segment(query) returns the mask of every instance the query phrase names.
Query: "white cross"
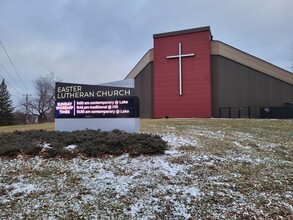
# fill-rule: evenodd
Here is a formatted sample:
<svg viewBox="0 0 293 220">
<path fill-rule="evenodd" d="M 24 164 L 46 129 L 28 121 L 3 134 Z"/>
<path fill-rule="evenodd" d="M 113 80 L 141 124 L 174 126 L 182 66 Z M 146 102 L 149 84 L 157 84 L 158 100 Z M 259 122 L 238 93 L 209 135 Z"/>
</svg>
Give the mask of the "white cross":
<svg viewBox="0 0 293 220">
<path fill-rule="evenodd" d="M 195 55 L 194 53 L 190 54 L 182 54 L 181 47 L 181 43 L 179 43 L 179 54 L 177 55 L 169 56 L 165 57 L 168 59 L 175 58 L 179 58 L 179 95 L 182 96 L 182 65 L 181 61 L 182 63 L 181 59 L 184 57 L 196 56 Z"/>
</svg>

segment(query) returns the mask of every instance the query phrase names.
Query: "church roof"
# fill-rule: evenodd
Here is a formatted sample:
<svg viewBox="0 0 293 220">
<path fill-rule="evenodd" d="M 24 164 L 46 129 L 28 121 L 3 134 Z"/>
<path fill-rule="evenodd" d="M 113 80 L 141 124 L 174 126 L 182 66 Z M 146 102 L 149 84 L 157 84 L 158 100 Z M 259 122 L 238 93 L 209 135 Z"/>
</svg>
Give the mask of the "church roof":
<svg viewBox="0 0 293 220">
<path fill-rule="evenodd" d="M 224 57 L 258 71 L 262 73 L 270 76 L 290 84 L 293 85 L 293 74 L 290 72 L 283 69 L 272 64 L 240 50 L 222 42 L 218 41 L 211 40 L 211 55 L 218 55 Z M 154 61 L 154 53 L 152 48 L 147 52 L 125 78 L 126 79 L 135 78 L 149 63 Z M 156 38 L 178 35 L 179 34 L 185 34 L 206 31 L 210 31 L 210 26 L 205 26 L 207 27 L 203 27 L 165 33 L 154 34 L 153 37 Z"/>
<path fill-rule="evenodd" d="M 141 59 L 136 65 L 125 78 L 126 79 L 128 79 L 135 78 L 149 63 L 154 61 L 154 59 L 153 48 L 149 50 Z"/>
<path fill-rule="evenodd" d="M 155 34 L 154 33 L 153 38 L 157 38 L 169 36 L 173 36 L 182 34 L 186 34 L 198 32 L 209 31 L 210 33 L 210 26 L 207 26 L 203 27 L 196 28 L 190 29 L 188 29 L 177 31 L 163 33 Z"/>
<path fill-rule="evenodd" d="M 211 41 L 211 55 L 218 55 L 224 57 L 241 64 L 250 68 L 258 71 L 262 73 L 278 79 L 285 82 L 290 84 L 293 85 L 293 74 L 283 69 L 263 60 L 242 51 L 229 45 L 219 41 Z"/>
</svg>

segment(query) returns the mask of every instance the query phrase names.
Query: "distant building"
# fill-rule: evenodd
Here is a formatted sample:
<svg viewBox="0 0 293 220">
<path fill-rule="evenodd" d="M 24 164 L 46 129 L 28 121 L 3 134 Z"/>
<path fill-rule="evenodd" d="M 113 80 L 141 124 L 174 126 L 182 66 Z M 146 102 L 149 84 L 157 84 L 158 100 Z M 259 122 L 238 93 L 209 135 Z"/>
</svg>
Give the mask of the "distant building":
<svg viewBox="0 0 293 220">
<path fill-rule="evenodd" d="M 153 35 L 154 41 L 154 48 L 149 50 L 142 58 L 125 79 L 135 78 L 136 93 L 140 98 L 140 114 L 142 118 L 161 118 L 165 117 L 180 118 L 238 117 L 271 117 L 288 118 L 293 112 L 292 104 L 293 100 L 293 75 L 289 72 L 222 42 L 213 40 L 210 27 L 197 28 Z"/>
</svg>

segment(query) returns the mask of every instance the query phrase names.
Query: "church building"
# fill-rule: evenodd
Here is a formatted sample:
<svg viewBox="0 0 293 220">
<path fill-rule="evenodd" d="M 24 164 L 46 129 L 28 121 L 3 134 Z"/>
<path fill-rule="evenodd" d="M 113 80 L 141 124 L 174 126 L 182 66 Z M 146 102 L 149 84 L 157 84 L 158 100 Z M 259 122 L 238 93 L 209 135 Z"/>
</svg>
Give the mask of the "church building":
<svg viewBox="0 0 293 220">
<path fill-rule="evenodd" d="M 222 42 L 213 40 L 210 27 L 203 27 L 166 33 L 154 34 L 154 47 L 147 52 L 132 70 L 124 79 L 134 79 L 136 95 L 140 98 L 140 117 L 145 118 L 206 118 L 217 117 L 282 118 L 293 117 L 293 74 L 276 66 Z"/>
</svg>

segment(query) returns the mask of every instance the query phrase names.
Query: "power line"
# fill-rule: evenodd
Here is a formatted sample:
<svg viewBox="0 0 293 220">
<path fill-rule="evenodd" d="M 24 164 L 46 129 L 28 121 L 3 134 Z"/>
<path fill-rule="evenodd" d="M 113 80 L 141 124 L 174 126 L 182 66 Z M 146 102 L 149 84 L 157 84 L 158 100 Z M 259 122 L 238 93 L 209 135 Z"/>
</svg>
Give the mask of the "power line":
<svg viewBox="0 0 293 220">
<path fill-rule="evenodd" d="M 20 93 L 12 86 L 11 85 L 8 81 L 3 78 L 5 80 L 5 84 L 7 85 L 9 93 L 11 97 L 17 97 L 19 101 L 20 100 L 21 100 L 22 97 Z M 15 104 L 16 98 L 12 99 L 14 98 L 10 99 L 13 100 L 14 105 Z M 0 75 L 1 77 L 3 76 L 1 75 Z"/>
<path fill-rule="evenodd" d="M 1 74 L 0 75 L 5 81 L 5 82 L 9 87 L 10 88 L 14 90 L 18 95 L 18 96 L 21 95 L 21 92 L 20 92 L 15 88 L 6 80 L 5 79 Z"/>
<path fill-rule="evenodd" d="M 5 52 L 5 53 L 7 56 L 10 62 L 18 76 L 23 85 L 26 91 L 27 90 L 28 90 L 23 81 L 21 77 L 20 76 L 20 75 L 12 61 L 5 48 L 1 41 L 0 42 L 0 43 L 2 47 Z"/>
<path fill-rule="evenodd" d="M 7 75 L 9 75 L 10 78 L 15 85 L 21 90 L 23 90 L 21 88 L 12 76 L 6 69 L 2 63 L 0 61 L 0 67 L 1 65 L 4 71 L 5 71 Z M 4 78 L 6 77 L 3 77 L 1 74 L 2 78 Z"/>
</svg>

